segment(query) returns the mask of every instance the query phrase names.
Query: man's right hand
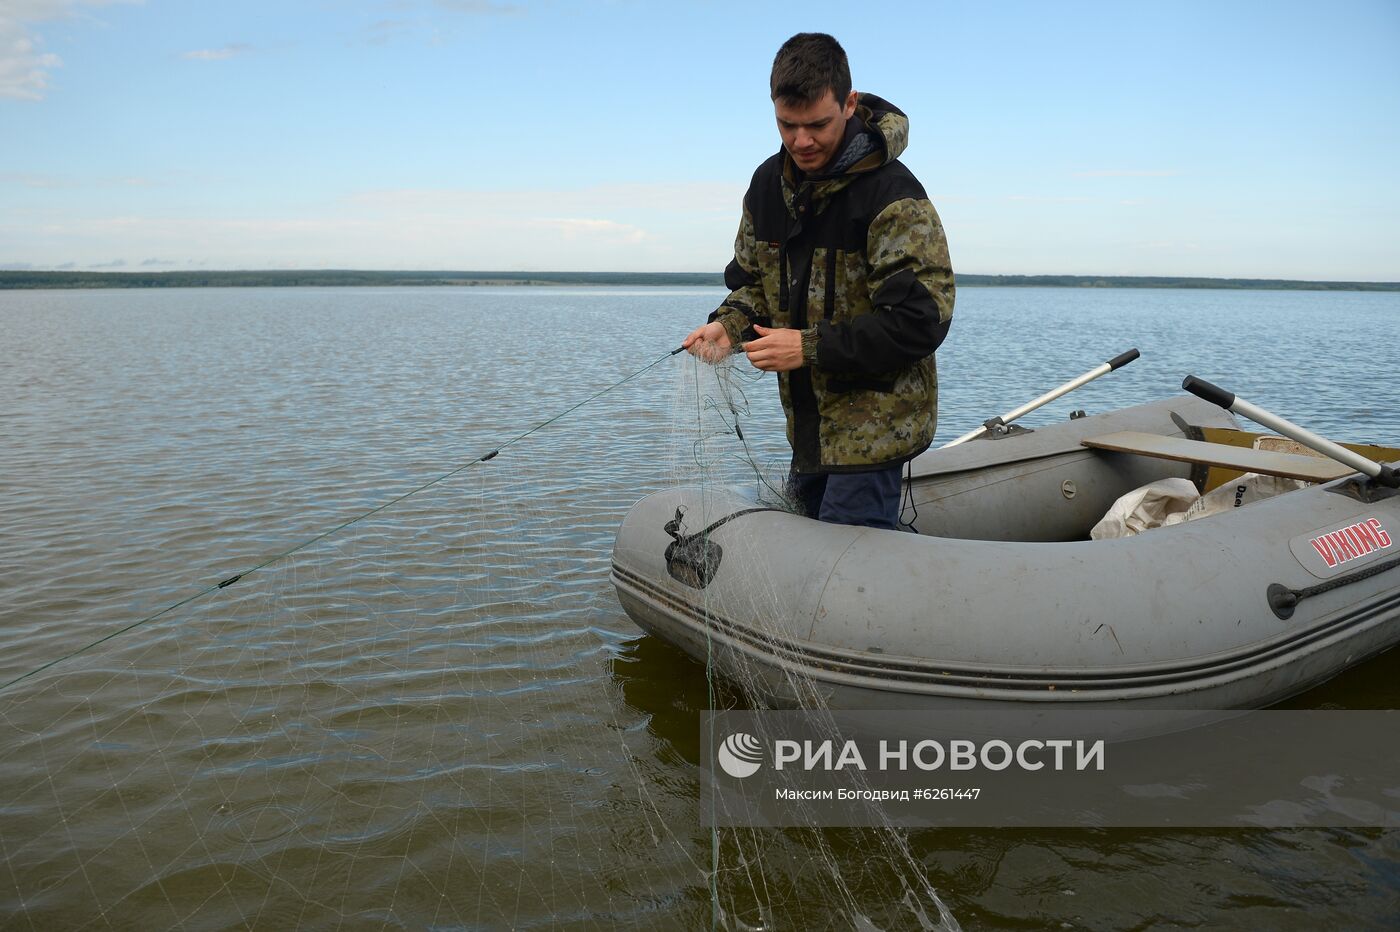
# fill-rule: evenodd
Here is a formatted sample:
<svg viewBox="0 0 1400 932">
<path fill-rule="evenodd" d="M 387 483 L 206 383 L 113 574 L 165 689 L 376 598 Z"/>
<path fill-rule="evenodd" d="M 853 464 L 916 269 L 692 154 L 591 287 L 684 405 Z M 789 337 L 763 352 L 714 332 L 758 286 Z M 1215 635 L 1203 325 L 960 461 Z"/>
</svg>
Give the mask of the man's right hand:
<svg viewBox="0 0 1400 932">
<path fill-rule="evenodd" d="M 712 364 L 718 362 L 731 353 L 732 347 L 731 341 L 723 325 L 716 321 L 697 328 L 688 335 L 682 344 L 682 347 L 701 360 Z"/>
</svg>

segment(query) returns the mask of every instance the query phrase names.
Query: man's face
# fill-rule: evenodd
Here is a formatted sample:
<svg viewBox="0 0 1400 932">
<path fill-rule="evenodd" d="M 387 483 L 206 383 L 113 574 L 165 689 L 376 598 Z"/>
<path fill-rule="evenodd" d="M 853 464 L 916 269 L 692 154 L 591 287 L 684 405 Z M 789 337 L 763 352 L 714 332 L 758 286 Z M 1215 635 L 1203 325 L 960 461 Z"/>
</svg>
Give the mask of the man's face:
<svg viewBox="0 0 1400 932">
<path fill-rule="evenodd" d="M 845 102 L 838 102 L 832 90 L 828 89 L 823 97 L 815 103 L 794 105 L 778 100 L 774 101 L 775 114 L 783 145 L 798 167 L 806 173 L 818 172 L 832 161 L 844 136 L 846 121 L 855 113 L 857 94 L 853 89 Z"/>
</svg>

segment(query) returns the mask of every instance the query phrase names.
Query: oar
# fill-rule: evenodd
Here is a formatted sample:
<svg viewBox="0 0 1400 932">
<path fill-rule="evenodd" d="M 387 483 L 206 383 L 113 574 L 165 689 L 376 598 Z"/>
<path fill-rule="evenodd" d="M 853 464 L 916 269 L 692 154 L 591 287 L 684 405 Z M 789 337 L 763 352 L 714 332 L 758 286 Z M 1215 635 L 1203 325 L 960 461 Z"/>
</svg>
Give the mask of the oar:
<svg viewBox="0 0 1400 932">
<path fill-rule="evenodd" d="M 944 445 L 939 449 L 944 449 L 958 445 L 981 436 L 998 427 L 1002 427 L 1084 385 L 1139 358 L 1140 354 L 1137 348 L 1133 348 L 1100 365 L 1010 412 L 987 420 L 983 425 Z"/>
<path fill-rule="evenodd" d="M 1294 440 L 1371 478 L 1383 485 L 1393 488 L 1400 487 L 1400 475 L 1394 467 L 1375 462 L 1258 407 L 1207 381 L 1188 374 L 1182 383 L 1183 389 L 1205 400 L 1257 423 L 1284 436 Z"/>
</svg>

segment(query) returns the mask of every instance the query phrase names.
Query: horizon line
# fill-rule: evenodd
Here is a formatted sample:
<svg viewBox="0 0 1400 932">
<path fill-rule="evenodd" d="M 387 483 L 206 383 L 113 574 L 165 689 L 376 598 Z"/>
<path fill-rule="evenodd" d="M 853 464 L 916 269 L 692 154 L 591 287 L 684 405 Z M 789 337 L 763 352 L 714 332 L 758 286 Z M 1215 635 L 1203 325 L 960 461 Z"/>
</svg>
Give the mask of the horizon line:
<svg viewBox="0 0 1400 932">
<path fill-rule="evenodd" d="M 293 276 L 299 274 L 365 274 L 384 276 L 451 276 L 482 279 L 499 276 L 517 278 L 533 276 L 630 277 L 708 277 L 723 281 L 725 271 L 593 269 L 377 269 L 363 269 L 351 266 L 309 266 L 292 269 L 271 267 L 200 267 L 196 269 L 135 269 L 40 267 L 19 264 L 0 264 L 0 277 L 40 274 L 47 276 L 196 276 L 200 274 L 264 274 L 268 276 Z M 1283 281 L 1290 284 L 1351 284 L 1400 285 L 1400 280 L 1384 280 L 1380 278 L 1284 278 L 1269 276 L 1207 276 L 1202 274 L 1162 273 L 1097 273 L 1093 271 L 955 271 L 954 278 L 1102 278 L 1106 280 L 1126 280 L 1130 278 L 1149 278 L 1155 280 L 1210 281 Z"/>
<path fill-rule="evenodd" d="M 0 288 L 33 277 L 69 279 L 190 279 L 205 276 L 262 276 L 270 278 L 291 278 L 299 276 L 381 276 L 391 280 L 407 278 L 448 278 L 455 282 L 523 282 L 621 284 L 643 280 L 684 279 L 684 284 L 714 283 L 723 287 L 722 271 L 508 270 L 320 268 L 246 268 L 156 269 L 101 269 L 21 268 L 0 266 Z M 1262 284 L 1296 286 L 1352 286 L 1400 290 L 1400 281 L 1345 279 L 1295 279 L 1266 277 L 1145 274 L 1051 273 L 994 273 L 954 272 L 955 281 L 990 283 L 1036 282 L 1049 284 L 1051 279 L 1083 285 L 1098 282 L 1152 282 Z"/>
</svg>

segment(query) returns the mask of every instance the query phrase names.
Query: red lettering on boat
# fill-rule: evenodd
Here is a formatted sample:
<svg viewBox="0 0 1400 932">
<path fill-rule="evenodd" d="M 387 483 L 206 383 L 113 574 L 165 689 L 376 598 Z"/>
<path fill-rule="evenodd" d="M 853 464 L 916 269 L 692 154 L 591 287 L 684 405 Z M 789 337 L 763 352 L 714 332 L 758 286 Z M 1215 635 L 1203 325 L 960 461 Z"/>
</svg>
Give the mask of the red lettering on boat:
<svg viewBox="0 0 1400 932">
<path fill-rule="evenodd" d="M 1359 555 L 1355 551 L 1350 542 L 1342 532 L 1338 531 L 1328 535 L 1333 542 L 1339 553 L 1343 555 L 1345 561 L 1357 558 Z"/>
<path fill-rule="evenodd" d="M 1332 553 L 1330 546 L 1328 546 L 1323 538 L 1314 538 L 1309 541 L 1312 546 L 1324 560 L 1328 568 L 1333 567 L 1337 565 L 1337 559 Z"/>
<path fill-rule="evenodd" d="M 1372 518 L 1365 522 L 1377 536 L 1380 542 L 1380 547 L 1385 548 L 1390 547 L 1392 542 L 1390 537 L 1376 518 Z"/>
<path fill-rule="evenodd" d="M 1337 530 L 1325 533 L 1308 541 L 1330 568 L 1390 547 L 1393 541 L 1377 518 L 1373 518 Z"/>
<path fill-rule="evenodd" d="M 1353 526 L 1353 531 L 1367 547 L 1368 552 L 1378 549 L 1384 549 L 1378 537 L 1368 523 L 1361 523 Z"/>
</svg>

